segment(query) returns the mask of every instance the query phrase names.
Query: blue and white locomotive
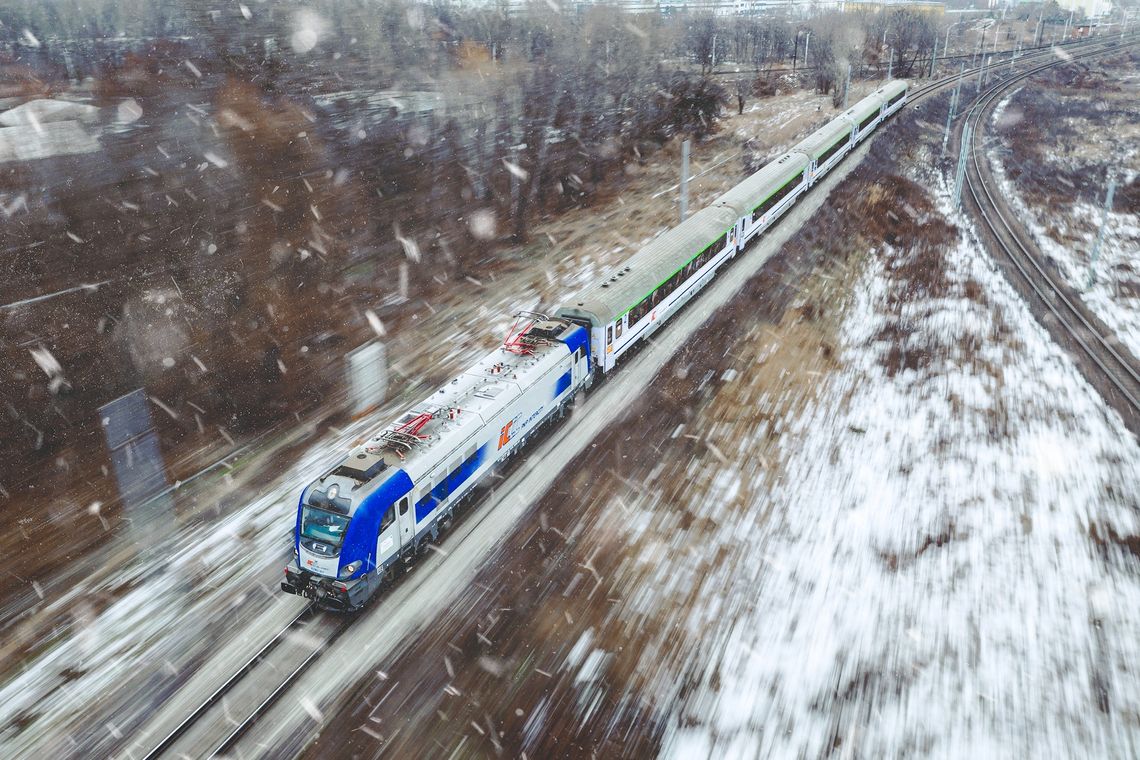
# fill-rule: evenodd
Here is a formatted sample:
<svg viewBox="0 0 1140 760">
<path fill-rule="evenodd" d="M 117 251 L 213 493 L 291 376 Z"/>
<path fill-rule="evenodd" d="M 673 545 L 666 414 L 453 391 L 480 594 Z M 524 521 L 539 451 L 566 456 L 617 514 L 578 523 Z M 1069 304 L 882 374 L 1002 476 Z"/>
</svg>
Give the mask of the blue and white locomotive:
<svg viewBox="0 0 1140 760">
<path fill-rule="evenodd" d="M 528 314 L 525 326 L 480 362 L 457 377 L 376 436 L 355 449 L 301 493 L 295 528 L 295 559 L 287 568 L 282 589 L 320 601 L 323 606 L 348 610 L 361 606 L 400 563 L 411 559 L 451 521 L 455 506 L 491 467 L 517 451 L 541 424 L 559 415 L 592 377 L 587 332 L 580 324 Z"/>
<path fill-rule="evenodd" d="M 892 80 L 674 228 L 654 239 L 611 273 L 560 308 L 554 317 L 523 315 L 525 326 L 479 363 L 449 383 L 371 440 L 360 446 L 302 492 L 296 517 L 294 562 L 287 566 L 283 590 L 319 601 L 326 608 L 358 609 L 403 562 L 409 561 L 450 522 L 456 505 L 492 466 L 518 451 L 537 427 L 561 415 L 572 398 L 591 385 L 594 372 L 612 372 L 621 357 L 654 332 L 717 275 L 719 269 L 782 216 L 809 189 L 882 122 L 906 103 L 907 82 Z"/>
</svg>

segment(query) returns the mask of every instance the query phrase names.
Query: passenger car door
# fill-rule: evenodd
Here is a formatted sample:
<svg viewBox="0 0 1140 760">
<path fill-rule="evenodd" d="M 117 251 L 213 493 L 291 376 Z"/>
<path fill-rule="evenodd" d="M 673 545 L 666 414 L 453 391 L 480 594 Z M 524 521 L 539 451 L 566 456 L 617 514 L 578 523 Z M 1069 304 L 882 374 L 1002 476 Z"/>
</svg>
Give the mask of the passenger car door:
<svg viewBox="0 0 1140 760">
<path fill-rule="evenodd" d="M 415 514 L 410 505 L 411 501 L 410 494 L 400 499 L 397 504 L 397 522 L 399 526 L 400 535 L 399 543 L 401 547 L 410 545 L 414 539 L 415 521 Z"/>
<path fill-rule="evenodd" d="M 385 562 L 398 553 L 401 545 L 400 528 L 397 512 L 397 505 L 393 504 L 383 515 L 379 527 L 377 540 L 376 567 L 383 567 Z"/>
</svg>

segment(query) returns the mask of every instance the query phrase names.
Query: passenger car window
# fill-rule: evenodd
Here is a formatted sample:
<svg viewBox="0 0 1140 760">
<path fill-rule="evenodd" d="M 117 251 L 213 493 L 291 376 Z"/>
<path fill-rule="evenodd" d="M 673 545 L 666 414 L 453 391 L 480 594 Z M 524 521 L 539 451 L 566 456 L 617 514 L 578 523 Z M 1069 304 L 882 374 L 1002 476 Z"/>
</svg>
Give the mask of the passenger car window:
<svg viewBox="0 0 1140 760">
<path fill-rule="evenodd" d="M 622 334 L 623 328 L 623 320 L 621 317 L 616 323 L 616 330 L 615 337 L 620 338 Z"/>
</svg>

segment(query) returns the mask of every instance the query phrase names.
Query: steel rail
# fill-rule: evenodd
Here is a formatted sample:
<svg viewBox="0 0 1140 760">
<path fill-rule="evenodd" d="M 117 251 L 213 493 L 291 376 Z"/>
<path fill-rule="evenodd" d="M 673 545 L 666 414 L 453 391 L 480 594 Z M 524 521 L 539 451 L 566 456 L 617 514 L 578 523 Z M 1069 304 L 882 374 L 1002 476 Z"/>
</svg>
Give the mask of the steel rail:
<svg viewBox="0 0 1140 760">
<path fill-rule="evenodd" d="M 224 740 L 208 753 L 207 757 L 215 757 L 229 751 L 252 727 L 261 716 L 281 698 L 284 694 L 329 648 L 348 628 L 353 618 L 346 615 L 329 636 L 302 661 L 257 707 L 228 734 Z"/>
<path fill-rule="evenodd" d="M 143 760 L 154 760 L 165 752 L 193 725 L 210 709 L 215 705 L 240 681 L 249 673 L 294 630 L 305 620 L 312 617 L 316 611 L 315 605 L 310 605 L 303 610 L 280 631 L 258 650 L 244 665 L 231 675 L 158 744 L 143 756 Z"/>
<path fill-rule="evenodd" d="M 1001 210 L 992 190 L 983 179 L 987 172 L 978 145 L 981 129 L 975 128 L 968 148 L 970 156 L 965 182 L 970 195 L 983 220 L 1008 258 L 1062 327 L 1078 344 L 1132 408 L 1140 413 L 1140 373 L 1089 320 L 1081 309 L 1077 307 L 1029 249 Z M 972 119 L 976 127 L 983 127 L 999 96 L 1016 84 L 1041 71 L 1068 61 L 1058 60 L 1020 73 L 1003 81 L 991 88 L 972 104 L 967 114 L 967 122 Z M 1090 51 L 1072 57 L 1078 59 L 1111 53 L 1135 44 L 1135 40 L 1096 51 Z M 1082 328 L 1100 345 L 1100 351 L 1082 335 Z M 1073 324 L 1072 315 L 1080 325 Z"/>
<path fill-rule="evenodd" d="M 1114 41 L 1105 36 L 1074 38 L 1062 42 L 1044 43 L 1016 49 L 1001 49 L 983 54 L 978 52 L 968 53 L 959 53 L 949 56 L 937 56 L 936 66 L 946 62 L 970 59 L 1001 59 L 1001 64 L 1008 64 L 1012 56 L 1019 61 L 1027 57 L 1051 52 L 1054 48 L 1066 50 L 1081 48 L 1088 45 L 1105 44 Z M 749 66 L 737 71 L 717 69 L 709 72 L 708 76 L 719 77 L 738 77 L 750 75 L 773 74 L 791 74 L 817 71 L 818 65 L 797 66 L 794 71 L 790 68 L 771 68 L 761 69 Z M 929 68 L 930 56 L 925 56 L 915 60 L 911 66 L 911 70 L 924 71 Z M 997 67 L 996 61 L 985 68 Z M 979 66 L 971 70 L 976 71 L 983 67 Z"/>
</svg>

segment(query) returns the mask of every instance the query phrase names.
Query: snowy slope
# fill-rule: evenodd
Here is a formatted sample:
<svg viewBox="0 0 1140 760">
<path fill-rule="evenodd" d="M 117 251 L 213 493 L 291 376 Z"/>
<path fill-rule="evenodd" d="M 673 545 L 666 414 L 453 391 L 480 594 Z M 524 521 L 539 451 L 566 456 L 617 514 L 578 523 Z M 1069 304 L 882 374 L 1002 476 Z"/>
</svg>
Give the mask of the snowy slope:
<svg viewBox="0 0 1140 760">
<path fill-rule="evenodd" d="M 752 549 L 750 562 L 701 571 L 681 558 L 685 580 L 699 585 L 690 598 L 709 600 L 687 613 L 692 624 L 710 625 L 711 659 L 697 662 L 699 684 L 668 711 L 665 754 L 670 757 L 874 757 L 1135 757 L 1140 749 L 1140 685 L 1134 665 L 1140 660 L 1140 576 L 1136 559 L 1117 548 L 1099 549 L 1089 533 L 1137 534 L 1140 449 L 1018 299 L 972 236 L 959 240 L 947 259 L 947 275 L 958 295 L 908 302 L 900 314 L 910 328 L 909 346 L 931 352 L 928 366 L 889 373 L 883 367 L 888 346 L 876 336 L 898 317 L 883 305 L 899 283 L 892 280 L 894 250 L 876 251 L 842 327 L 842 369 L 784 442 L 785 474 L 752 512 L 769 511 L 769 520 L 736 519 L 718 531 L 728 542 Z M 742 484 L 727 470 L 714 486 L 711 504 L 729 498 Z M 961 228 L 967 223 L 949 210 L 941 189 L 942 209 Z M 967 298 L 969 281 L 982 287 Z"/>
</svg>

